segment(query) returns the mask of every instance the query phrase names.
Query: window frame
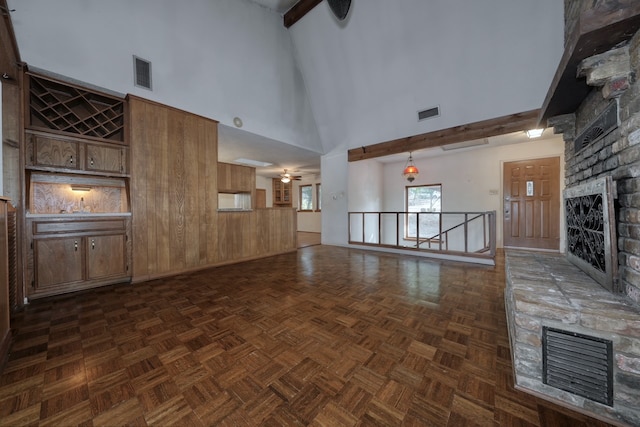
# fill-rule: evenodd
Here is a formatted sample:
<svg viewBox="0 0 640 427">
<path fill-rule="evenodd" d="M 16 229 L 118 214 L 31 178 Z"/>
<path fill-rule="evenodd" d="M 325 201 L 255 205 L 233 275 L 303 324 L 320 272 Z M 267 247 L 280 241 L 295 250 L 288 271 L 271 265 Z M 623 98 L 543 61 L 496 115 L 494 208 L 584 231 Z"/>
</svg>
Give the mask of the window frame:
<svg viewBox="0 0 640 427">
<path fill-rule="evenodd" d="M 313 185 L 311 184 L 302 184 L 304 185 L 299 185 L 299 202 L 298 207 L 300 212 L 312 212 L 313 210 L 314 205 L 313 194 Z M 311 194 L 310 195 L 310 205 L 311 205 L 309 209 L 303 209 L 302 206 L 303 199 L 302 195 L 303 193 L 303 189 L 307 189 L 305 188 L 309 188 Z"/>
<path fill-rule="evenodd" d="M 315 208 L 316 213 L 321 211 L 321 183 L 316 183 L 315 186 L 315 190 L 316 190 L 315 195 L 316 205 L 315 203 L 316 210 Z"/>
<path fill-rule="evenodd" d="M 409 185 L 405 185 L 405 207 L 404 236 L 404 240 L 413 241 L 418 241 L 418 236 L 409 236 L 409 215 L 414 212 L 409 212 L 409 189 L 421 187 L 439 187 L 440 195 L 440 210 L 431 212 L 437 212 L 442 213 L 442 196 L 443 192 L 441 183 L 435 183 L 431 184 Z M 438 226 L 438 231 L 442 230 L 442 215 L 439 215 Z M 428 239 L 431 241 L 437 243 L 442 239 Z"/>
</svg>

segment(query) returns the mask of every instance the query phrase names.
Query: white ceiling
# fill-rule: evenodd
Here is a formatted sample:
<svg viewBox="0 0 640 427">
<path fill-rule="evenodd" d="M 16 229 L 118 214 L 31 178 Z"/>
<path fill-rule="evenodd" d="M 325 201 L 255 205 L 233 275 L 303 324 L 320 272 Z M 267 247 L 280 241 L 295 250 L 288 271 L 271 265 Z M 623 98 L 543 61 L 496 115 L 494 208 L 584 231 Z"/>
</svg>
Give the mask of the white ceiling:
<svg viewBox="0 0 640 427">
<path fill-rule="evenodd" d="M 282 15 L 290 9 L 298 0 L 249 0 L 251 1 L 276 12 Z"/>
<path fill-rule="evenodd" d="M 288 172 L 305 177 L 316 177 L 320 175 L 320 153 L 301 148 L 228 126 L 219 123 L 218 128 L 219 145 L 218 150 L 218 161 L 228 163 L 241 164 L 237 159 L 241 158 L 270 163 L 273 165 L 264 167 L 256 166 L 256 174 L 265 177 L 278 177 L 286 168 Z"/>
</svg>

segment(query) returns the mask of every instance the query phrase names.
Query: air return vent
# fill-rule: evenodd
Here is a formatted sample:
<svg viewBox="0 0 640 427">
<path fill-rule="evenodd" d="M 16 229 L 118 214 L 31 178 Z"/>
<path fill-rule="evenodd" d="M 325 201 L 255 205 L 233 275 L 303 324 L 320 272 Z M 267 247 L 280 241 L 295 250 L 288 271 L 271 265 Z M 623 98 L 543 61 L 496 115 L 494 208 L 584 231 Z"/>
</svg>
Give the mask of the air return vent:
<svg viewBox="0 0 640 427">
<path fill-rule="evenodd" d="M 613 101 L 581 134 L 576 137 L 574 144 L 574 152 L 577 153 L 586 147 L 602 138 L 608 134 L 618 126 L 617 102 Z"/>
<path fill-rule="evenodd" d="M 418 121 L 419 121 L 439 116 L 440 114 L 439 106 L 438 106 L 420 111 L 418 111 Z"/>
<path fill-rule="evenodd" d="M 548 385 L 586 398 L 609 406 L 613 405 L 612 364 L 612 345 L 611 341 L 552 328 L 543 327 L 543 382 Z"/>
<path fill-rule="evenodd" d="M 134 61 L 134 82 L 135 86 L 136 86 L 151 90 L 152 89 L 151 70 L 151 62 L 138 57 L 134 55 L 133 57 Z"/>
</svg>

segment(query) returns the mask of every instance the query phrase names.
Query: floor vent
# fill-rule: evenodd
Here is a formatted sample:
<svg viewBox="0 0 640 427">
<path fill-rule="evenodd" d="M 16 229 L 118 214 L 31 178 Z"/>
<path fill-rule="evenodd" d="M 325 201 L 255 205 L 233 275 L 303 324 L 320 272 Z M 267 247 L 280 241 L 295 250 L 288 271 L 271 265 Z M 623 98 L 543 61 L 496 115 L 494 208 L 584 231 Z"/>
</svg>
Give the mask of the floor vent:
<svg viewBox="0 0 640 427">
<path fill-rule="evenodd" d="M 438 106 L 420 111 L 418 111 L 418 121 L 419 121 L 439 116 L 440 114 L 439 106 Z"/>
<path fill-rule="evenodd" d="M 574 152 L 577 153 L 589 145 L 597 141 L 605 136 L 618 127 L 618 113 L 617 104 L 614 100 L 579 136 L 575 137 L 574 148 Z"/>
<path fill-rule="evenodd" d="M 140 87 L 147 89 L 152 90 L 151 69 L 151 62 L 138 57 L 134 55 L 133 57 L 134 61 L 134 82 L 135 86 Z"/>
<path fill-rule="evenodd" d="M 613 406 L 612 361 L 612 342 L 607 340 L 552 328 L 543 327 L 543 382 L 548 385 L 586 398 L 609 406 Z"/>
</svg>

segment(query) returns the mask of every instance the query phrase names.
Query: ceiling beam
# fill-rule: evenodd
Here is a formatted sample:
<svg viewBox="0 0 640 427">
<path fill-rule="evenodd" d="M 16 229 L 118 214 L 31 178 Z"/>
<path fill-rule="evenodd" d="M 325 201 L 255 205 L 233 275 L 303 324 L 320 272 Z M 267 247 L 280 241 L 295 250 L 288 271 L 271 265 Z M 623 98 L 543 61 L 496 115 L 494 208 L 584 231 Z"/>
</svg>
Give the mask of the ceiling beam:
<svg viewBox="0 0 640 427">
<path fill-rule="evenodd" d="M 323 0 L 300 0 L 288 11 L 284 14 L 283 21 L 286 28 L 290 27 L 301 19 L 316 6 Z"/>
<path fill-rule="evenodd" d="M 421 134 L 352 149 L 348 151 L 348 162 L 368 159 L 441 146 L 516 132 L 536 128 L 540 109 L 528 111 L 500 117 Z"/>
</svg>

